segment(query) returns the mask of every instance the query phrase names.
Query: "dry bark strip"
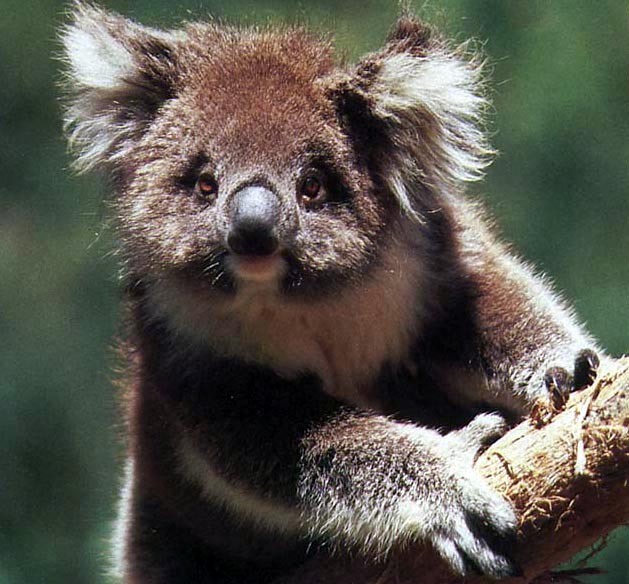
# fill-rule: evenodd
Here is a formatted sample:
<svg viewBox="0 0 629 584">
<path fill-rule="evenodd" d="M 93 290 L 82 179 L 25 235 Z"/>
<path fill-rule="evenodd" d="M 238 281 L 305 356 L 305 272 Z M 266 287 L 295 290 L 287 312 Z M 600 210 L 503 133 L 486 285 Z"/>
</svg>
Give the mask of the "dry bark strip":
<svg viewBox="0 0 629 584">
<path fill-rule="evenodd" d="M 559 581 L 550 571 L 619 526 L 629 522 L 629 357 L 601 365 L 597 381 L 589 388 L 572 394 L 564 410 L 557 413 L 540 407 L 532 419 L 521 423 L 483 453 L 475 465 L 488 482 L 512 501 L 520 516 L 519 539 L 515 555 L 525 576 L 502 581 L 509 584 L 537 583 Z M 480 584 L 492 581 L 482 577 L 460 578 L 452 575 L 442 561 L 429 550 L 409 549 L 382 566 L 367 565 L 357 560 L 350 565 L 328 559 L 314 580 L 305 574 L 290 582 L 338 584 L 454 584 L 467 583 Z"/>
</svg>

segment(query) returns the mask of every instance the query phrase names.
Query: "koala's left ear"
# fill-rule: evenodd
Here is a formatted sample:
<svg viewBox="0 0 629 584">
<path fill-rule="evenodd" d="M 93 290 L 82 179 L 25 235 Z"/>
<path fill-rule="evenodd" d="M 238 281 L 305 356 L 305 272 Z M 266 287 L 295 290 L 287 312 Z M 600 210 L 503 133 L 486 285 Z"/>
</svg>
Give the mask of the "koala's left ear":
<svg viewBox="0 0 629 584">
<path fill-rule="evenodd" d="M 70 143 L 77 154 L 77 167 L 83 170 L 122 159 L 127 149 L 142 133 L 162 103 L 172 96 L 176 82 L 176 35 L 141 26 L 121 16 L 104 11 L 97 7 L 78 1 L 73 6 L 72 21 L 62 31 L 63 59 L 67 66 L 65 86 L 68 96 L 65 112 L 65 121 Z"/>
<path fill-rule="evenodd" d="M 410 173 L 420 175 L 425 186 L 436 189 L 460 188 L 461 183 L 479 179 L 490 160 L 492 152 L 486 141 L 482 126 L 482 115 L 487 104 L 482 92 L 481 61 L 467 54 L 465 47 L 452 49 L 428 27 L 416 19 L 406 17 L 399 20 L 383 49 L 362 59 L 350 73 L 332 82 L 328 94 L 335 102 L 339 115 L 351 126 L 377 128 L 370 138 L 376 143 L 379 137 L 387 150 L 385 158 L 391 160 L 392 166 L 384 171 L 396 185 L 396 194 L 407 211 L 412 211 L 412 203 L 402 191 Z"/>
</svg>

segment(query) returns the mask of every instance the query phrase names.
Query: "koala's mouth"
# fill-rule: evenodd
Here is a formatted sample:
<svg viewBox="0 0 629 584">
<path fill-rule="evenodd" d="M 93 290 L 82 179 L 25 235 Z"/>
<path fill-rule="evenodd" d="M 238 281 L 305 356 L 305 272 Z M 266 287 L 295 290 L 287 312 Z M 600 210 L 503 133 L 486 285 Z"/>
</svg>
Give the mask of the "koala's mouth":
<svg viewBox="0 0 629 584">
<path fill-rule="evenodd" d="M 205 282 L 214 290 L 232 295 L 243 286 L 251 284 L 275 289 L 279 292 L 295 298 L 300 297 L 318 297 L 328 295 L 332 290 L 341 288 L 361 280 L 361 275 L 366 269 L 344 270 L 340 271 L 332 270 L 313 269 L 312 261 L 291 249 L 283 248 L 271 254 L 263 255 L 236 254 L 225 248 L 221 248 L 208 255 L 204 261 L 188 274 L 195 280 Z"/>
<path fill-rule="evenodd" d="M 271 255 L 256 256 L 254 255 L 243 255 L 229 254 L 227 258 L 228 268 L 237 280 L 243 281 L 264 282 L 277 282 L 285 275 L 287 268 L 287 264 L 283 256 L 279 253 L 275 253 Z"/>
</svg>

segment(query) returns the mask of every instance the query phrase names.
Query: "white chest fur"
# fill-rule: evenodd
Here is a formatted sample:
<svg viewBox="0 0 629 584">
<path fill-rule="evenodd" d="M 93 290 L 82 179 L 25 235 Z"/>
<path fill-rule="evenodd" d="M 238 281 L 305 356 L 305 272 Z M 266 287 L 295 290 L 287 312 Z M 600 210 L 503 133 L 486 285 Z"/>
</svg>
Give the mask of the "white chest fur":
<svg viewBox="0 0 629 584">
<path fill-rule="evenodd" d="M 407 355 L 409 344 L 416 332 L 420 315 L 421 280 L 416 258 L 408 258 L 399 253 L 389 253 L 381 266 L 359 284 L 318 301 L 296 300 L 284 297 L 273 285 L 252 282 L 240 287 L 236 297 L 221 300 L 187 283 L 164 279 L 151 288 L 151 302 L 157 314 L 165 315 L 184 342 L 202 343 L 223 354 L 243 358 L 270 366 L 281 375 L 291 377 L 304 372 L 316 373 L 323 381 L 326 392 L 360 406 L 372 406 L 370 388 L 383 363 L 403 360 Z"/>
</svg>

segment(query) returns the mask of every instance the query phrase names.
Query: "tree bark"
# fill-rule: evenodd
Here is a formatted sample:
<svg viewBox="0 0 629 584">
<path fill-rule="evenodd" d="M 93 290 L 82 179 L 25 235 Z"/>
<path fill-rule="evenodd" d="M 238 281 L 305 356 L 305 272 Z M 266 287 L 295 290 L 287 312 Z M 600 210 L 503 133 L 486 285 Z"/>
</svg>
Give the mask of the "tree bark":
<svg viewBox="0 0 629 584">
<path fill-rule="evenodd" d="M 525 576 L 502 581 L 511 584 L 559 581 L 550 571 L 619 526 L 629 522 L 629 357 L 621 360 L 603 362 L 594 385 L 571 395 L 564 409 L 558 412 L 543 404 L 525 421 L 510 431 L 481 455 L 476 464 L 477 469 L 493 487 L 512 501 L 520 517 L 518 544 L 514 554 Z M 463 578 L 454 576 L 436 554 L 429 550 L 412 548 L 394 557 L 385 565 L 370 565 L 356 559 L 350 567 L 344 562 L 328 560 L 313 582 L 332 584 L 481 584 L 492 580 L 478 576 Z M 297 581 L 303 584 L 311 583 L 307 573 Z"/>
</svg>

